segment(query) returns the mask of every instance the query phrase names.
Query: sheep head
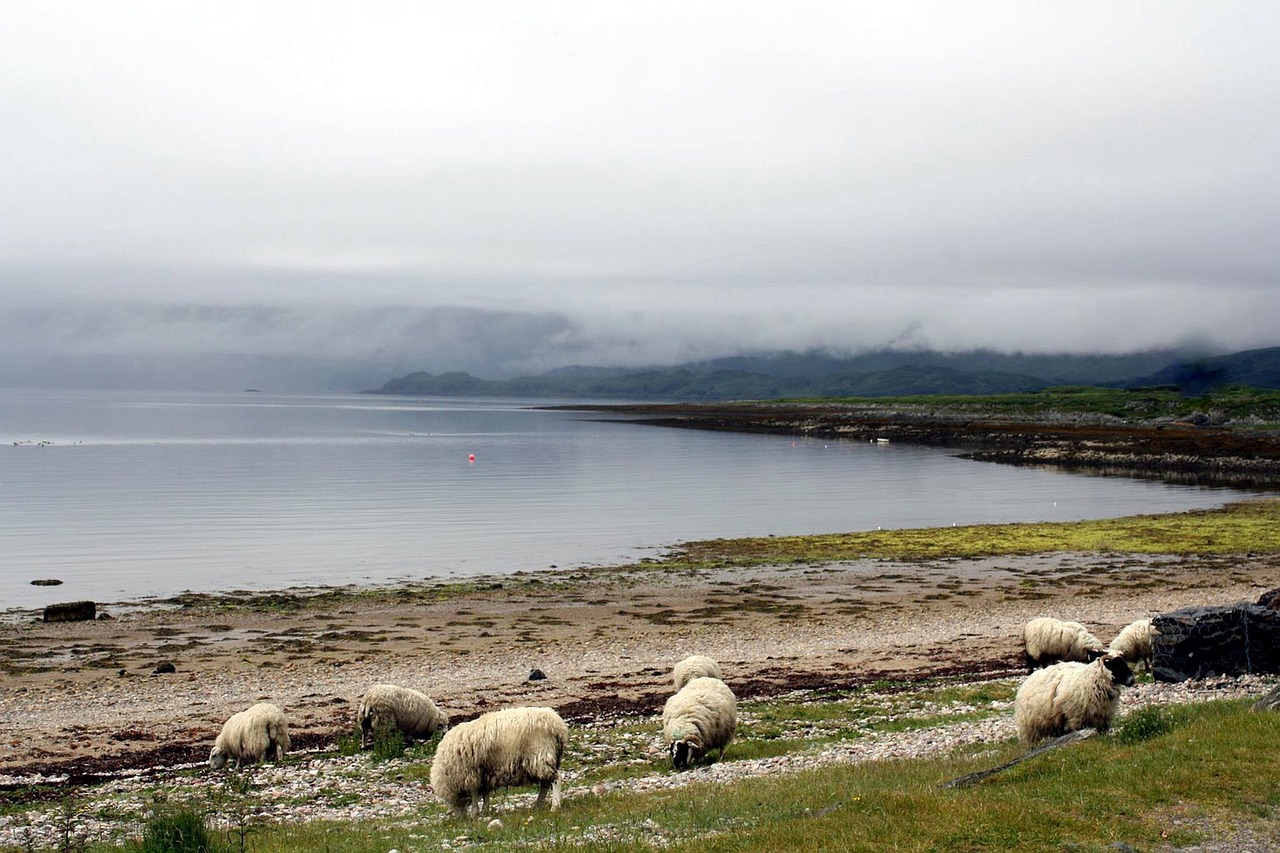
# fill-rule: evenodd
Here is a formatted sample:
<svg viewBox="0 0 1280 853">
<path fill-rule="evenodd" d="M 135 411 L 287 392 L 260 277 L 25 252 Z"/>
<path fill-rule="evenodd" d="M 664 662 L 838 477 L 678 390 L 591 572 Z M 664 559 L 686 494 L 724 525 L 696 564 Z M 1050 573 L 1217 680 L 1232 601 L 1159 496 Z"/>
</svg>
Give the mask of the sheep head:
<svg viewBox="0 0 1280 853">
<path fill-rule="evenodd" d="M 209 760 L 209 764 L 212 769 L 217 770 L 222 768 L 227 764 L 228 758 L 226 754 L 218 750 L 215 746 L 210 753 Z"/>
<path fill-rule="evenodd" d="M 674 768 L 679 771 L 685 770 L 700 760 L 704 751 L 704 747 L 700 738 L 696 735 L 690 735 L 673 742 L 669 745 L 669 752 Z"/>
<path fill-rule="evenodd" d="M 1114 652 L 1103 653 L 1099 659 L 1103 666 L 1109 671 L 1114 683 L 1121 686 L 1132 686 L 1136 683 L 1132 670 L 1122 654 Z"/>
</svg>

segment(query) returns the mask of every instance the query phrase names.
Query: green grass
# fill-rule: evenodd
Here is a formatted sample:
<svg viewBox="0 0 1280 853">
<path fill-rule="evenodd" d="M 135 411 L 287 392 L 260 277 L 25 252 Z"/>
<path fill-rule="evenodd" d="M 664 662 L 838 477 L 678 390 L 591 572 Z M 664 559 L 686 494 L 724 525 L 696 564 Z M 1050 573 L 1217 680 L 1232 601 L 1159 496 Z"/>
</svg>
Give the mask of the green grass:
<svg viewBox="0 0 1280 853">
<path fill-rule="evenodd" d="M 1101 851 L 1120 841 L 1141 849 L 1198 842 L 1207 828 L 1263 820 L 1271 827 L 1280 826 L 1280 765 L 1267 747 L 1280 737 L 1280 714 L 1250 714 L 1242 702 L 1214 702 L 1177 711 L 1167 729 L 1127 744 L 1122 737 L 1099 738 L 1044 755 L 971 788 L 942 789 L 940 783 L 1019 755 L 1015 744 L 944 759 L 866 763 L 722 785 L 702 783 L 682 790 L 597 796 L 576 790 L 561 813 L 503 812 L 503 828 L 489 830 L 484 823 L 446 819 L 443 823 L 413 827 L 321 825 L 268 829 L 252 839 L 253 851 L 320 850 L 439 850 L 443 841 L 465 838 L 474 850 L 738 851 L 843 850 L 854 851 Z"/>
<path fill-rule="evenodd" d="M 804 536 L 762 537 L 697 541 L 681 544 L 659 566 L 671 569 L 686 567 L 718 567 L 823 562 L 863 559 L 911 560 L 1066 552 L 1099 552 L 1157 554 L 1209 554 L 1280 553 L 1280 499 L 1244 501 L 1220 509 L 1073 522 L 1000 524 L 958 527 L 876 531 Z"/>
<path fill-rule="evenodd" d="M 1234 418 L 1251 417 L 1263 423 L 1280 423 L 1280 391 L 1240 386 L 1228 386 L 1200 396 L 1186 396 L 1175 390 L 1149 388 L 1129 390 L 1081 386 L 1062 386 L 1033 392 L 986 395 L 929 395 L 863 398 L 807 398 L 796 402 L 885 407 L 903 406 L 924 407 L 930 410 L 983 415 L 1031 416 L 1055 413 L 1095 413 L 1128 419 L 1175 418 L 1213 411 Z"/>
<path fill-rule="evenodd" d="M 657 737 L 653 719 L 574 727 L 564 768 L 574 774 L 561 812 L 536 812 L 511 803 L 511 793 L 494 797 L 502 827 L 450 817 L 438 802 L 376 821 L 344 822 L 319 821 L 286 826 L 253 820 L 248 833 L 211 829 L 210 848 L 276 853 L 287 851 L 423 851 L 462 847 L 478 850 L 689 851 L 889 850 L 910 851 L 1103 851 L 1118 841 L 1143 850 L 1198 843 L 1210 830 L 1252 824 L 1271 834 L 1280 831 L 1280 765 L 1268 745 L 1280 742 L 1280 713 L 1250 713 L 1246 701 L 1219 701 L 1183 706 L 1146 708 L 1119 719 L 1114 734 L 1044 754 L 968 788 L 944 789 L 943 783 L 1023 754 L 1016 742 L 961 747 L 944 758 L 869 762 L 724 783 L 696 782 L 682 789 L 640 793 L 602 784 L 636 775 L 667 776 L 666 758 L 651 759 L 644 748 Z M 727 762 L 819 748 L 827 739 L 855 738 L 969 716 L 1007 713 L 1014 680 L 978 684 L 938 683 L 880 692 L 864 689 L 839 694 L 744 703 L 740 738 L 729 747 Z M 179 819 L 182 839 L 195 839 L 207 818 L 217 816 L 234 825 L 235 807 L 245 814 L 247 787 L 198 811 L 189 803 L 150 822 L 148 831 L 162 840 L 177 834 L 164 821 Z M 410 756 L 403 785 L 423 785 L 428 760 Z M 141 849 L 137 841 L 122 848 L 89 844 L 87 850 Z"/>
</svg>

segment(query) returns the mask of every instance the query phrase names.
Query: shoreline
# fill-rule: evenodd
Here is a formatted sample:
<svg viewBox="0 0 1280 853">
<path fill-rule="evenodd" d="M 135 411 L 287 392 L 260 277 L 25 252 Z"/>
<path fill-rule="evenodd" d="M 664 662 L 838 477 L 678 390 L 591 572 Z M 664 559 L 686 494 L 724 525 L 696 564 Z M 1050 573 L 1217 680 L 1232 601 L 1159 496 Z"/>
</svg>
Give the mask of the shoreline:
<svg viewBox="0 0 1280 853">
<path fill-rule="evenodd" d="M 278 703 L 289 713 L 296 751 L 329 749 L 354 727 L 354 703 L 367 685 L 385 680 L 423 689 L 458 721 L 510 704 L 552 704 L 573 724 L 620 716 L 655 715 L 668 694 L 670 665 L 688 653 L 708 653 L 721 661 L 741 698 L 765 698 L 798 690 L 867 688 L 876 684 L 1017 677 L 1022 671 L 1018 633 L 1026 619 L 1047 613 L 1083 621 L 1108 638 L 1133 619 L 1192 605 L 1237 603 L 1280 585 L 1280 555 L 1186 556 L 1053 552 L 1033 555 L 905 560 L 864 559 L 845 562 L 717 569 L 634 567 L 622 571 L 562 572 L 553 580 L 527 575 L 519 582 L 308 597 L 276 596 L 233 605 L 210 600 L 90 622 L 0 626 L 6 673 L 0 709 L 8 734 L 21 718 L 23 738 L 0 737 L 0 789 L 18 789 L 33 779 L 67 777 L 71 784 L 91 784 L 134 772 L 163 773 L 201 763 L 225 716 L 263 698 Z M 546 680 L 528 680 L 533 668 L 545 672 Z M 162 663 L 173 663 L 172 673 L 156 673 Z"/>
<path fill-rule="evenodd" d="M 1130 421 L 1106 415 L 1066 414 L 1019 416 L 861 401 L 854 403 L 690 403 L 601 405 L 579 404 L 548 407 L 553 409 L 633 416 L 633 423 L 677 428 L 799 436 L 864 442 L 887 441 L 963 450 L 963 458 L 1020 466 L 1044 466 L 1065 470 L 1154 479 L 1192 485 L 1219 485 L 1280 490 L 1280 435 L 1276 431 L 1169 419 Z"/>
</svg>

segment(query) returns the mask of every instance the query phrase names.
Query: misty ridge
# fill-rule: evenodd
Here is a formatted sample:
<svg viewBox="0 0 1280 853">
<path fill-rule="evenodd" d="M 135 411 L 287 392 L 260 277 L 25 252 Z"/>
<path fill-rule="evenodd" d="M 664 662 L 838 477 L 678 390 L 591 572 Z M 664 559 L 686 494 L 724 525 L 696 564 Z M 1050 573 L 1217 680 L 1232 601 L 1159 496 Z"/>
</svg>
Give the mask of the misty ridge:
<svg viewBox="0 0 1280 853">
<path fill-rule="evenodd" d="M 699 345 L 644 339 L 641 328 L 630 339 L 558 313 L 436 307 L 182 305 L 136 302 L 29 305 L 0 312 L 0 386 L 137 390 L 237 391 L 249 388 L 287 393 L 358 392 L 417 395 L 666 400 L 762 399 L 791 396 L 871 396 L 1029 391 L 1063 385 L 1176 385 L 1192 392 L 1225 382 L 1280 388 L 1280 348 L 1218 354 L 1168 347 L 1125 353 L 1036 353 L 975 349 L 948 351 L 886 341 L 848 349 L 817 345 L 743 353 L 725 332 L 710 329 Z"/>
</svg>

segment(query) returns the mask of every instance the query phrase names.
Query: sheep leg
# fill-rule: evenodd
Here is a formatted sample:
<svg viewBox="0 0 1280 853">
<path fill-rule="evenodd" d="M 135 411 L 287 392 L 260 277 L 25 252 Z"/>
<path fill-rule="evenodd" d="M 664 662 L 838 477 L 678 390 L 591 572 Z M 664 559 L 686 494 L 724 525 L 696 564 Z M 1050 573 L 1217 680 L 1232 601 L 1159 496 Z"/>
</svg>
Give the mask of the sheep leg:
<svg viewBox="0 0 1280 853">
<path fill-rule="evenodd" d="M 561 802 L 561 786 L 559 776 L 549 782 L 545 781 L 539 783 L 539 792 L 535 804 L 535 808 L 542 808 L 546 806 L 547 795 L 549 791 L 551 795 L 550 809 L 553 811 L 559 809 Z"/>
</svg>

